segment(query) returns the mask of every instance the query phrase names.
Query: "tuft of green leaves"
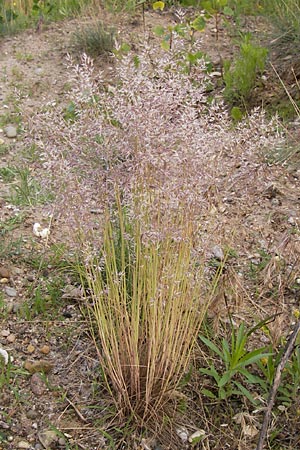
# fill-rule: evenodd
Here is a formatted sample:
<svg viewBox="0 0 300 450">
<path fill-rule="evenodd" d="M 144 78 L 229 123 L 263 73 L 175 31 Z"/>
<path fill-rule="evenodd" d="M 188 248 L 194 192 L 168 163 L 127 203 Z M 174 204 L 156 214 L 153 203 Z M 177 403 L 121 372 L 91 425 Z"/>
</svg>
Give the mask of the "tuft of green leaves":
<svg viewBox="0 0 300 450">
<path fill-rule="evenodd" d="M 265 66 L 268 50 L 265 48 L 252 44 L 251 39 L 251 35 L 246 35 L 240 47 L 240 52 L 236 59 L 232 62 L 228 61 L 224 62 L 224 74 L 223 76 L 225 84 L 224 97 L 230 104 L 244 105 L 249 100 L 257 81 L 257 77 L 263 73 Z"/>
<path fill-rule="evenodd" d="M 246 397 L 251 403 L 256 404 L 256 401 L 249 390 L 240 380 L 240 376 L 249 384 L 261 384 L 262 380 L 258 377 L 252 374 L 248 369 L 248 367 L 264 358 L 271 356 L 271 353 L 264 348 L 260 348 L 249 351 L 246 349 L 249 337 L 257 327 L 247 331 L 244 322 L 236 330 L 232 327 L 230 342 L 223 338 L 220 346 L 216 345 L 213 341 L 200 334 L 200 339 L 210 351 L 218 357 L 223 366 L 223 371 L 217 370 L 214 363 L 210 363 L 208 368 L 201 368 L 199 372 L 212 378 L 217 388 L 217 394 L 205 387 L 202 391 L 203 394 L 211 398 L 218 398 L 222 400 L 226 399 L 233 395 L 242 396 Z"/>
</svg>

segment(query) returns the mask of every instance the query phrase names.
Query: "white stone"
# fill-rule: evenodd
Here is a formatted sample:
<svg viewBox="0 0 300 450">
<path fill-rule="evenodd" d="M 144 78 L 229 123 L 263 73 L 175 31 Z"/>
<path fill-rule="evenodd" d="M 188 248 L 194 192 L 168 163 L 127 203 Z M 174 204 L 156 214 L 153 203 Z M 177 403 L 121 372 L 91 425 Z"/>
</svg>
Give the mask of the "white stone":
<svg viewBox="0 0 300 450">
<path fill-rule="evenodd" d="M 4 131 L 5 133 L 8 138 L 15 138 L 17 135 L 17 128 L 14 126 L 10 125 L 8 126 L 4 129 Z"/>
</svg>

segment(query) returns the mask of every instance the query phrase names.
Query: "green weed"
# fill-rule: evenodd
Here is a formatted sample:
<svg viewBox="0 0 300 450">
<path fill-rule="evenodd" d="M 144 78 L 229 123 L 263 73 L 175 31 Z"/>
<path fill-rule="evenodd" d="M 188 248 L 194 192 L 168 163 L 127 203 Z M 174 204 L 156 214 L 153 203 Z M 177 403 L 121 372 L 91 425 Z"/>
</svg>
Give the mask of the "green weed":
<svg viewBox="0 0 300 450">
<path fill-rule="evenodd" d="M 247 103 L 257 82 L 257 77 L 264 71 L 268 50 L 265 48 L 252 44 L 250 35 L 246 35 L 240 47 L 240 53 L 236 59 L 232 62 L 228 61 L 224 62 L 224 73 L 223 77 L 225 84 L 224 97 L 229 103 L 233 105 L 235 104 L 243 106 Z"/>
<path fill-rule="evenodd" d="M 39 204 L 45 203 L 52 200 L 52 196 L 50 192 L 43 191 L 40 185 L 35 178 L 31 175 L 30 170 L 26 169 L 17 169 L 15 175 L 16 179 L 15 183 L 11 185 L 11 194 L 9 198 L 10 202 L 18 206 L 31 206 Z"/>
<path fill-rule="evenodd" d="M 9 153 L 10 147 L 9 145 L 3 143 L 0 143 L 0 157 L 3 156 L 7 155 Z M 0 141 L 1 142 L 1 139 Z"/>
<path fill-rule="evenodd" d="M 266 348 L 261 348 L 250 351 L 246 349 L 249 337 L 257 327 L 247 330 L 244 323 L 241 323 L 236 331 L 232 326 L 231 337 L 230 341 L 224 338 L 222 340 L 221 345 L 216 345 L 213 341 L 200 334 L 200 339 L 211 352 L 219 358 L 219 362 L 222 363 L 223 368 L 218 370 L 214 363 L 209 363 L 209 368 L 201 368 L 200 372 L 205 375 L 209 376 L 213 381 L 217 391 L 216 393 L 206 388 L 202 389 L 202 393 L 210 398 L 216 398 L 223 400 L 233 396 L 246 397 L 251 403 L 256 404 L 257 400 L 253 398 L 252 394 L 245 386 L 245 384 L 261 384 L 262 380 L 255 376 L 248 370 L 248 366 L 250 366 L 264 358 L 269 357 L 271 354 L 266 351 Z"/>
<path fill-rule="evenodd" d="M 27 320 L 31 320 L 37 316 L 48 317 L 58 312 L 61 305 L 60 301 L 62 294 L 62 289 L 64 285 L 64 281 L 61 277 L 56 277 L 51 280 L 41 282 L 38 286 L 34 286 L 29 288 L 28 294 L 31 298 L 29 300 L 24 302 L 18 312 L 19 316 Z"/>
<path fill-rule="evenodd" d="M 16 177 L 17 169 L 13 167 L 3 167 L 1 168 L 0 169 L 0 179 L 5 183 L 9 183 L 13 181 L 14 181 L 15 177 Z"/>
<path fill-rule="evenodd" d="M 18 227 L 18 225 L 22 223 L 25 217 L 23 214 L 18 214 L 5 220 L 0 221 L 0 237 L 2 237 L 14 229 Z"/>
</svg>

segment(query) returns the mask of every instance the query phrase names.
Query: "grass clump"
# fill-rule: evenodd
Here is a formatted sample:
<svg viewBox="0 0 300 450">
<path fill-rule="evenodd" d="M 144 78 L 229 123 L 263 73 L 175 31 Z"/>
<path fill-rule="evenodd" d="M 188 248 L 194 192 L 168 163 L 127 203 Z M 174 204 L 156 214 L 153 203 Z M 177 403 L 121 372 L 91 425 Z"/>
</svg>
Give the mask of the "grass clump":
<svg viewBox="0 0 300 450">
<path fill-rule="evenodd" d="M 152 240 L 145 237 L 139 220 L 134 220 L 130 225 L 119 201 L 117 224 L 109 214 L 106 218 L 101 252 L 97 258 L 88 253 L 86 265 L 80 269 L 82 282 L 86 287 L 85 294 L 87 299 L 92 299 L 88 309 L 88 314 L 95 343 L 106 382 L 117 412 L 119 425 L 129 421 L 131 426 L 142 427 L 154 432 L 159 432 L 165 417 L 172 419 L 176 410 L 176 394 L 181 380 L 188 370 L 192 352 L 208 302 L 203 300 L 200 268 L 196 266 L 192 258 L 193 248 L 192 233 L 188 223 L 185 224 L 182 238 L 176 240 L 168 232 Z M 185 217 L 180 217 L 181 227 Z"/>
<path fill-rule="evenodd" d="M 78 50 L 83 51 L 91 56 L 95 56 L 104 55 L 108 53 L 112 52 L 115 45 L 115 31 L 113 28 L 105 26 L 101 20 L 83 27 L 79 30 L 74 33 L 74 43 Z"/>
<path fill-rule="evenodd" d="M 276 28 L 278 33 L 283 41 L 300 41 L 300 0 L 278 0 L 274 2 L 273 0 L 264 0 L 264 7 L 266 15 L 272 20 Z"/>
</svg>

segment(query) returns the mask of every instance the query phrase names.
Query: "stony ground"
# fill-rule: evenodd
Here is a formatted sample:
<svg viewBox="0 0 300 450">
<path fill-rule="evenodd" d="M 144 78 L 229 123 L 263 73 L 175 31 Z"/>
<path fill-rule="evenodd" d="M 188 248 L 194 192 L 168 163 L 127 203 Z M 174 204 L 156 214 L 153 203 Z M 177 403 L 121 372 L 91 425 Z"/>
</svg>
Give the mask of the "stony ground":
<svg viewBox="0 0 300 450">
<path fill-rule="evenodd" d="M 0 449 L 82 448 L 87 450 L 108 448 L 103 435 L 103 420 L 109 423 L 110 411 L 106 411 L 97 386 L 100 371 L 99 364 L 88 333 L 88 329 L 78 308 L 78 293 L 71 277 L 66 278 L 60 270 L 66 263 L 63 258 L 63 240 L 58 226 L 51 227 L 51 234 L 45 240 L 33 232 L 34 223 L 40 223 L 43 229 L 48 227 L 51 221 L 48 207 L 21 203 L 23 196 L 11 197 L 11 185 L 20 181 L 17 174 L 4 168 L 20 167 L 28 169 L 32 175 L 35 170 L 41 170 L 34 147 L 28 146 L 26 136 L 32 116 L 50 102 L 62 102 L 69 87 L 66 69 L 66 54 L 71 51 L 70 36 L 78 26 L 78 20 L 45 26 L 38 32 L 30 30 L 15 37 L 0 40 L 0 101 L 0 194 L 0 346 L 11 358 L 7 369 L 0 368 Z M 231 196 L 220 195 L 222 202 L 214 207 L 221 210 L 228 228 L 236 228 L 242 223 L 241 234 L 234 239 L 239 250 L 239 261 L 234 263 L 239 267 L 259 267 L 260 289 L 259 303 L 252 298 L 251 285 L 247 293 L 247 285 L 237 290 L 237 297 L 219 299 L 215 304 L 215 321 L 222 320 L 226 301 L 243 319 L 251 306 L 258 317 L 276 312 L 284 313 L 274 323 L 272 334 L 275 341 L 293 321 L 292 311 L 299 306 L 299 293 L 297 273 L 300 253 L 299 225 L 300 217 L 300 164 L 291 152 L 289 164 L 283 166 L 279 163 L 256 168 L 256 174 L 250 173 L 254 183 L 250 200 L 234 189 Z M 205 30 L 205 49 L 217 66 L 220 55 L 228 57 L 234 49 L 224 30 L 221 42 L 215 45 L 213 29 Z M 242 442 L 235 446 L 233 437 L 223 432 L 223 442 L 212 448 L 244 448 Z M 120 32 L 141 33 L 142 23 L 119 23 Z M 171 19 L 152 14 L 147 17 L 147 25 Z M 299 123 L 290 125 L 290 141 L 297 141 Z M 280 294 L 274 299 L 268 295 L 271 287 L 280 286 Z M 99 60 L 97 64 L 108 71 L 110 62 Z M 286 270 L 279 269 L 279 259 L 284 262 Z M 260 25 L 254 21 L 250 26 L 254 29 Z M 147 449 L 148 444 L 144 441 L 142 448 Z"/>
</svg>

